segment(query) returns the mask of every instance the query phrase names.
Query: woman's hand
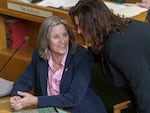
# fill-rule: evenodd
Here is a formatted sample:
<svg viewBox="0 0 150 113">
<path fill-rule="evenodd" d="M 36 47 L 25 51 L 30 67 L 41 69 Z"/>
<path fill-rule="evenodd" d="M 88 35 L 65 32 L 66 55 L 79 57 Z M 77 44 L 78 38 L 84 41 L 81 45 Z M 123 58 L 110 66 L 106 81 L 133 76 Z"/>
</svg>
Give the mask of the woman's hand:
<svg viewBox="0 0 150 113">
<path fill-rule="evenodd" d="M 17 92 L 19 96 L 10 97 L 12 98 L 10 100 L 11 106 L 14 110 L 21 110 L 28 107 L 37 107 L 38 103 L 38 98 L 37 97 L 32 95 L 32 94 L 24 92 L 19 91 Z"/>
<path fill-rule="evenodd" d="M 16 108 L 18 100 L 22 99 L 21 98 L 20 96 L 14 96 L 10 98 L 10 102 L 11 108 L 15 109 L 16 110 L 18 109 Z"/>
</svg>

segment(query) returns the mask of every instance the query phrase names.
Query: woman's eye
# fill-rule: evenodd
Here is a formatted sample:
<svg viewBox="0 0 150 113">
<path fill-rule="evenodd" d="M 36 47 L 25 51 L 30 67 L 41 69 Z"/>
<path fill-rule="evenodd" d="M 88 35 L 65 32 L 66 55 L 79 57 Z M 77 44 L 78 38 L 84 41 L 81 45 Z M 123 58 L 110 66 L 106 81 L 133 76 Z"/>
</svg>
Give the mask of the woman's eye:
<svg viewBox="0 0 150 113">
<path fill-rule="evenodd" d="M 65 38 L 68 34 L 69 33 L 64 33 L 63 35 Z"/>
<path fill-rule="evenodd" d="M 51 38 L 59 38 L 59 36 L 54 36 Z"/>
</svg>

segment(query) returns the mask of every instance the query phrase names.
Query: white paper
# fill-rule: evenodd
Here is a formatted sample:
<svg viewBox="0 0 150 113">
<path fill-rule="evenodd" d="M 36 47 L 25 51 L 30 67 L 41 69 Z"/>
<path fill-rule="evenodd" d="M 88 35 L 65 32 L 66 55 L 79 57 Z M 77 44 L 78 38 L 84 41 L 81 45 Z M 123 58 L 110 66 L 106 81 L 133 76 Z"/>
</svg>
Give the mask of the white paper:
<svg viewBox="0 0 150 113">
<path fill-rule="evenodd" d="M 135 5 L 136 6 L 128 6 L 124 8 L 117 11 L 115 11 L 113 12 L 117 15 L 118 14 L 122 16 L 130 18 L 131 17 L 138 15 L 143 12 L 147 11 L 147 9 L 143 8 L 140 7 Z"/>
<path fill-rule="evenodd" d="M 110 2 L 104 2 L 107 7 L 112 10 L 115 11 L 122 9 L 126 7 L 125 5 L 118 4 Z"/>
<path fill-rule="evenodd" d="M 36 4 L 38 5 L 47 7 L 48 6 L 57 8 L 62 7 L 70 7 L 75 5 L 79 0 L 44 0 Z"/>
<path fill-rule="evenodd" d="M 135 4 L 126 3 L 122 4 L 120 4 L 109 2 L 104 2 L 109 9 L 113 10 L 114 14 L 118 15 L 119 14 L 121 16 L 130 18 L 131 17 L 138 15 L 143 12 L 147 11 L 147 9 L 145 8 L 140 7 Z"/>
</svg>

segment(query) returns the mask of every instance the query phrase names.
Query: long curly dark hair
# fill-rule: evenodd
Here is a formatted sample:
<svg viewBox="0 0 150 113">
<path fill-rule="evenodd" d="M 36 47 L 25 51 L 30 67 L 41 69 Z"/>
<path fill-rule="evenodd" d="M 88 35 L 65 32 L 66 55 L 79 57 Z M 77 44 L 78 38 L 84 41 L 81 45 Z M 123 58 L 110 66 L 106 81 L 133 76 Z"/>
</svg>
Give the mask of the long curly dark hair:
<svg viewBox="0 0 150 113">
<path fill-rule="evenodd" d="M 106 43 L 109 36 L 112 32 L 116 32 L 120 34 L 124 33 L 123 32 L 123 28 L 127 26 L 128 26 L 131 21 L 131 19 L 127 18 L 122 18 L 118 15 L 114 15 L 112 11 L 105 5 L 103 1 L 99 0 L 80 0 L 76 5 L 69 10 L 69 14 L 74 23 L 74 18 L 76 15 L 79 19 L 79 24 L 85 31 L 89 33 L 92 39 L 89 41 L 93 41 L 91 43 L 93 51 L 94 52 L 100 52 L 102 48 L 103 48 Z"/>
</svg>

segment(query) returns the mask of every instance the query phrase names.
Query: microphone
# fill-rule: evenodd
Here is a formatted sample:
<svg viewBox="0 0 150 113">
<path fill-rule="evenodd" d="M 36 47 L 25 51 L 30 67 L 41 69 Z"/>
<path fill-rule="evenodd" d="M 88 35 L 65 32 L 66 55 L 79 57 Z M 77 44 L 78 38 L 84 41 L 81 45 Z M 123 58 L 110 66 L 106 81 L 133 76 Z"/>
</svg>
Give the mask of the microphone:
<svg viewBox="0 0 150 113">
<path fill-rule="evenodd" d="M 20 44 L 15 50 L 12 54 L 8 59 L 5 64 L 4 64 L 0 70 L 1 73 L 3 70 L 8 64 L 13 57 L 16 53 L 22 46 L 24 43 L 29 41 L 29 37 L 27 35 L 22 42 Z"/>
</svg>

